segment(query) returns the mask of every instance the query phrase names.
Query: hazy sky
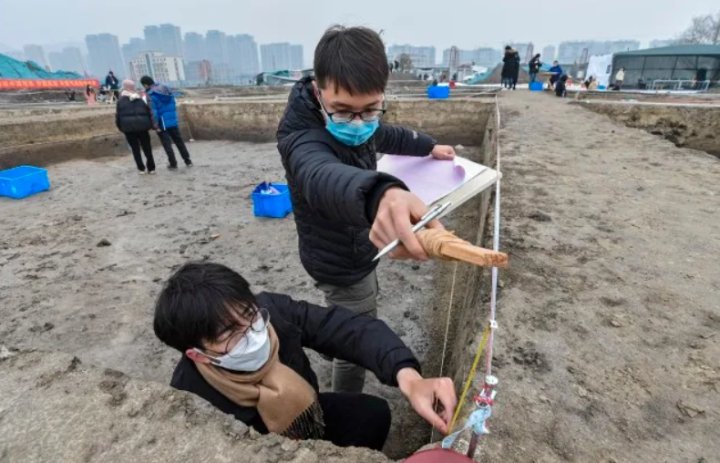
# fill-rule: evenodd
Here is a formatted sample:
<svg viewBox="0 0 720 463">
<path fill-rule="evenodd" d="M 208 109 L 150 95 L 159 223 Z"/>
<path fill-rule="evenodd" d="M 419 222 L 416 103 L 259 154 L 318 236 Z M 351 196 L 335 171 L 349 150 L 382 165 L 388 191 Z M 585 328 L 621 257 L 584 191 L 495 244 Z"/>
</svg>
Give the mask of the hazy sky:
<svg viewBox="0 0 720 463">
<path fill-rule="evenodd" d="M 691 17 L 720 10 L 720 0 L 601 0 L 597 1 L 485 0 L 424 1 L 420 0 L 322 0 L 316 1 L 270 0 L 123 0 L 116 2 L 99 2 L 95 0 L 0 0 L 0 44 L 19 49 L 26 43 L 84 42 L 84 35 L 92 33 L 109 32 L 119 36 L 121 43 L 133 36 L 142 37 L 143 26 L 168 22 L 180 26 L 183 32 L 217 29 L 230 33 L 250 33 L 259 44 L 282 41 L 304 44 L 306 65 L 310 63 L 314 46 L 326 27 L 335 23 L 365 25 L 383 31 L 386 44 L 435 45 L 439 61 L 443 49 L 453 45 L 468 49 L 480 46 L 500 47 L 503 43 L 532 41 L 536 48 L 566 40 L 585 39 L 636 39 L 642 42 L 673 37 L 689 25 Z"/>
</svg>

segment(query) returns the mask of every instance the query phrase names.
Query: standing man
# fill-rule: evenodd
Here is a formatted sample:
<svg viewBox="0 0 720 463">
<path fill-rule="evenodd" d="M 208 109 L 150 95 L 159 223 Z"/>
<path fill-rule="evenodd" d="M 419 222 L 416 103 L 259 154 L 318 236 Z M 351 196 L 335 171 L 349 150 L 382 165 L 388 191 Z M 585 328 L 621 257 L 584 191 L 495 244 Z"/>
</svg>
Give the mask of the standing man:
<svg viewBox="0 0 720 463">
<path fill-rule="evenodd" d="M 558 61 L 556 59 L 551 67 L 549 72 L 552 74 L 550 78 L 550 83 L 549 88 L 554 89 L 555 84 L 560 78 L 563 74 L 563 70 Z"/>
<path fill-rule="evenodd" d="M 105 86 L 109 92 L 111 92 L 112 97 L 110 102 L 118 101 L 119 97 L 119 81 L 114 74 L 112 70 L 110 70 L 107 75 L 105 81 Z"/>
<path fill-rule="evenodd" d="M 623 67 L 621 67 L 617 72 L 615 76 L 615 84 L 616 90 L 621 90 L 625 77 L 625 71 Z"/>
<path fill-rule="evenodd" d="M 181 136 L 178 126 L 178 117 L 175 98 L 169 88 L 162 84 L 156 84 L 150 76 L 142 76 L 141 83 L 146 91 L 148 99 L 148 103 L 152 111 L 155 128 L 166 152 L 169 164 L 168 167 L 171 170 L 176 170 L 178 166 L 172 144 L 174 142 L 178 149 L 187 167 L 193 166 L 190 155 Z"/>
<path fill-rule="evenodd" d="M 367 28 L 334 26 L 327 30 L 316 47 L 314 62 L 315 78 L 304 78 L 293 87 L 277 133 L 278 145 L 292 197 L 294 216 L 298 233 L 300 258 L 305 269 L 325 294 L 328 305 L 340 305 L 357 313 L 376 317 L 378 288 L 374 258 L 378 251 L 397 237 L 403 244 L 391 256 L 424 260 L 428 257 L 410 227 L 427 211 L 426 205 L 397 178 L 377 171 L 377 152 L 421 156 L 433 155 L 437 159 L 454 159 L 455 153 L 452 147 L 437 144 L 431 137 L 413 130 L 381 123 L 385 110 L 385 89 L 389 75 L 389 67 L 384 44 L 377 33 Z M 337 392 L 359 392 L 363 390 L 365 369 L 348 362 L 335 359 L 333 370 L 333 390 Z M 428 226 L 441 227 L 435 220 Z"/>
<path fill-rule="evenodd" d="M 534 83 L 536 80 L 542 64 L 540 60 L 541 54 L 536 54 L 531 60 L 529 64 L 529 69 L 530 83 Z"/>
</svg>

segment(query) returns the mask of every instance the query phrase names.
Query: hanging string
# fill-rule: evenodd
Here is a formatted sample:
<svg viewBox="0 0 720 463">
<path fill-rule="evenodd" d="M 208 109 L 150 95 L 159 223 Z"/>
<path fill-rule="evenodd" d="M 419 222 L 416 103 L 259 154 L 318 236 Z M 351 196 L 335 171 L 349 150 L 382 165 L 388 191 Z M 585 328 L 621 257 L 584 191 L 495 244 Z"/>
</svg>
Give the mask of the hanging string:
<svg viewBox="0 0 720 463">
<path fill-rule="evenodd" d="M 453 306 L 454 292 L 456 280 L 456 276 L 458 267 L 458 262 L 454 262 L 449 299 L 446 322 L 440 368 L 438 377 L 442 377 L 444 372 L 444 365 L 447 349 L 452 308 Z M 433 443 L 435 429 L 431 427 L 430 443 Z M 437 406 L 437 398 L 435 400 L 434 408 Z"/>
</svg>

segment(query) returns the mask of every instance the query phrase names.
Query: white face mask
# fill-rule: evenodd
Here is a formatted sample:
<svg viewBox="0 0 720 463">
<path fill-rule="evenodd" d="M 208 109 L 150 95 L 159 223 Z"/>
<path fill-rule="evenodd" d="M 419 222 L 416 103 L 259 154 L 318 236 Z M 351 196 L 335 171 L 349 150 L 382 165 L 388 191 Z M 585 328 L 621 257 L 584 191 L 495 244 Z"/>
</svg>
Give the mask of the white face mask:
<svg viewBox="0 0 720 463">
<path fill-rule="evenodd" d="M 229 370 L 244 372 L 253 372 L 259 370 L 269 359 L 271 349 L 267 322 L 261 318 L 255 322 L 245 335 L 230 352 L 220 357 L 213 357 L 196 348 L 195 351 L 210 359 L 213 364 Z"/>
</svg>

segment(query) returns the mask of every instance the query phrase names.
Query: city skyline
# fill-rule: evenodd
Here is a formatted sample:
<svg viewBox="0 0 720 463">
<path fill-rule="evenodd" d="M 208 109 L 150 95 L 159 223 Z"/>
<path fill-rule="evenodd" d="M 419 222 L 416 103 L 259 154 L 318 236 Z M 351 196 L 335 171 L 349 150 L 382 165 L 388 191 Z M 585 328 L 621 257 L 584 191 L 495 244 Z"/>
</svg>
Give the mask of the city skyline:
<svg viewBox="0 0 720 463">
<path fill-rule="evenodd" d="M 50 52 L 49 44 L 73 42 L 82 42 L 85 34 L 109 32 L 117 36 L 122 44 L 140 35 L 147 24 L 175 24 L 185 32 L 213 30 L 224 30 L 228 35 L 249 34 L 260 44 L 288 42 L 304 45 L 304 65 L 310 65 L 315 44 L 325 29 L 332 24 L 365 25 L 381 32 L 386 45 L 415 44 L 419 46 L 433 46 L 439 51 L 455 46 L 461 49 L 500 48 L 510 42 L 532 42 L 538 50 L 570 40 L 589 41 L 605 41 L 614 37 L 640 41 L 644 47 L 652 40 L 673 39 L 690 25 L 692 17 L 717 11 L 717 0 L 692 0 L 680 3 L 669 0 L 607 1 L 589 17 L 573 12 L 573 8 L 551 9 L 536 8 L 537 4 L 528 0 L 518 0 L 509 4 L 497 2 L 482 5 L 466 0 L 458 0 L 453 8 L 460 12 L 446 26 L 443 17 L 429 13 L 426 8 L 418 8 L 407 2 L 384 2 L 377 0 L 366 0 L 362 8 L 324 0 L 315 1 L 311 15 L 305 5 L 281 0 L 248 0 L 240 4 L 225 0 L 217 0 L 207 7 L 200 8 L 189 0 L 158 0 L 152 9 L 146 9 L 144 3 L 130 0 L 111 15 L 100 14 L 89 0 L 78 0 L 72 7 L 87 12 L 71 21 L 54 21 L 67 13 L 67 7 L 61 3 L 49 3 L 38 0 L 5 0 L 0 18 L 0 44 L 6 44 L 5 49 L 20 50 L 24 44 L 41 44 Z M 39 10 L 44 11 L 41 17 L 35 13 Z M 30 17 L 34 26 L 28 27 Z"/>
</svg>

